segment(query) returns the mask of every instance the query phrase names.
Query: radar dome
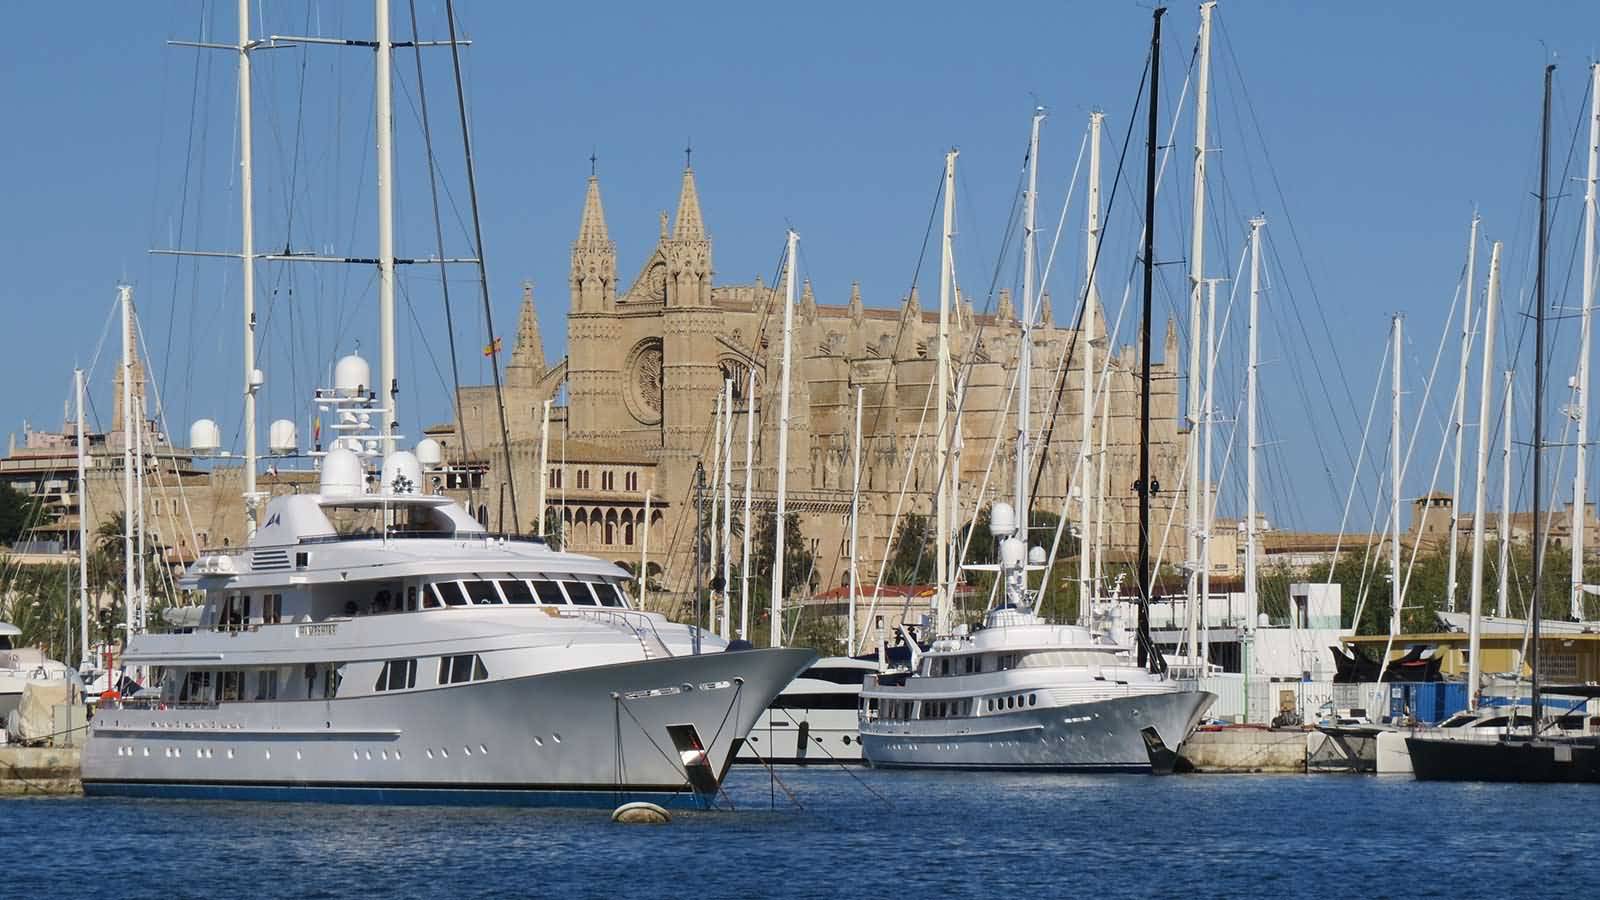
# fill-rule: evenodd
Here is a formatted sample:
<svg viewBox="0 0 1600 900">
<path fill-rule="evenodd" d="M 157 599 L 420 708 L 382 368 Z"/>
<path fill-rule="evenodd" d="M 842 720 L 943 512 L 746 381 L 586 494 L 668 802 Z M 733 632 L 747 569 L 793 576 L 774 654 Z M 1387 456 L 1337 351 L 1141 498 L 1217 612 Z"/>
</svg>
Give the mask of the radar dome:
<svg viewBox="0 0 1600 900">
<path fill-rule="evenodd" d="M 335 448 L 323 456 L 321 476 L 320 491 L 324 497 L 345 497 L 358 496 L 364 493 L 364 478 L 360 458 L 354 453 L 344 448 Z"/>
<path fill-rule="evenodd" d="M 369 364 L 359 355 L 350 354 L 337 361 L 334 371 L 334 390 L 341 395 L 351 397 L 363 394 L 371 388 L 371 372 Z"/>
<path fill-rule="evenodd" d="M 1045 550 L 1040 546 L 1033 546 L 1028 552 L 1028 564 L 1031 566 L 1043 566 L 1047 560 L 1047 556 Z"/>
<path fill-rule="evenodd" d="M 1016 533 L 1017 528 L 1015 514 L 1012 506 L 1004 502 L 996 502 L 991 506 L 990 525 L 991 534 L 996 537 L 1007 537 Z"/>
<path fill-rule="evenodd" d="M 425 467 L 437 467 L 442 461 L 442 447 L 439 442 L 431 438 L 425 438 L 416 445 L 415 454 L 419 463 Z"/>
<path fill-rule="evenodd" d="M 215 452 L 220 446 L 220 430 L 216 422 L 210 419 L 202 418 L 192 424 L 189 433 L 189 442 L 190 448 L 198 452 L 206 453 Z"/>
<path fill-rule="evenodd" d="M 296 424 L 292 420 L 280 419 L 272 422 L 269 428 L 269 451 L 274 454 L 285 455 L 296 453 L 298 447 Z"/>
<path fill-rule="evenodd" d="M 389 494 L 416 494 L 420 492 L 422 480 L 421 465 L 417 456 L 409 451 L 397 450 L 387 454 L 382 467 L 382 492 Z"/>
</svg>

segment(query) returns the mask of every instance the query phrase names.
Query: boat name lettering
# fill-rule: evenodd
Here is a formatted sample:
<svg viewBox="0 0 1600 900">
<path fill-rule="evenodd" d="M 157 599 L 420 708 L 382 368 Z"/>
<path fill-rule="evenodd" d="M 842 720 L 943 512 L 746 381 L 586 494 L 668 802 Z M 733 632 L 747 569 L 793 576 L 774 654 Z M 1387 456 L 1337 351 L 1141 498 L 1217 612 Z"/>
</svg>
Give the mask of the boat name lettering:
<svg viewBox="0 0 1600 900">
<path fill-rule="evenodd" d="M 296 626 L 296 638 L 311 637 L 323 637 L 335 635 L 337 628 L 337 624 L 313 624 Z"/>
</svg>

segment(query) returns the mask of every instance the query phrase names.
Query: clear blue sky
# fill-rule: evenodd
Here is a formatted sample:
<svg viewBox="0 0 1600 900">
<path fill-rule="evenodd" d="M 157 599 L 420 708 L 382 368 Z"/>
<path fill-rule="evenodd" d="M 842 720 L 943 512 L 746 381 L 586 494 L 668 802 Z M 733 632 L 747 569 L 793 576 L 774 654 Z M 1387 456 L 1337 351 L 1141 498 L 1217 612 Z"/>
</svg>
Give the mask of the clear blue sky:
<svg viewBox="0 0 1600 900">
<path fill-rule="evenodd" d="M 870 305 L 893 305 L 912 280 L 945 147 L 961 147 L 961 264 L 965 289 L 982 296 L 996 264 L 1035 98 L 1051 109 L 1041 161 L 1041 234 L 1051 237 L 1090 108 L 1107 111 L 1107 181 L 1130 115 L 1148 38 L 1149 9 L 1136 3 L 976 4 L 812 4 L 791 10 L 756 4 L 494 4 L 462 0 L 466 68 L 497 331 L 511 341 L 521 280 L 534 280 L 549 358 L 563 354 L 567 260 L 594 151 L 624 283 L 633 279 L 655 239 L 658 211 L 672 209 L 688 141 L 722 282 L 772 276 L 787 223 L 802 233 L 803 265 L 822 302 L 843 303 L 856 279 Z M 1297 311 L 1323 359 L 1321 377 L 1293 341 L 1263 350 L 1272 430 L 1272 512 L 1286 526 L 1334 528 L 1339 505 L 1321 460 L 1326 452 L 1341 493 L 1349 467 L 1317 429 L 1354 430 L 1373 390 L 1389 312 L 1407 312 L 1415 406 L 1464 257 L 1466 221 L 1476 203 L 1488 238 L 1507 240 L 1506 302 L 1528 288 L 1539 82 L 1547 52 L 1557 55 L 1557 175 L 1580 115 L 1600 14 L 1595 3 L 1297 4 L 1223 0 L 1215 62 L 1213 226 L 1211 274 L 1232 274 L 1248 213 L 1266 211 L 1273 248 L 1273 327 L 1291 335 Z M 149 257 L 151 246 L 237 247 L 233 56 L 166 47 L 166 38 L 234 40 L 232 3 L 33 5 L 14 8 L 0 103 L 7 122 L 0 166 L 4 422 L 55 427 L 74 366 L 92 360 L 120 278 L 135 283 L 146 337 L 178 437 L 192 418 L 210 414 L 236 442 L 239 326 L 236 265 Z M 316 46 L 256 54 L 257 246 L 373 253 L 369 52 Z M 376 285 L 369 269 L 262 265 L 258 279 L 267 387 L 263 419 L 305 416 L 302 398 L 331 360 L 358 340 L 375 352 Z M 449 417 L 437 275 L 406 271 L 400 317 L 406 430 Z M 410 51 L 395 54 L 399 253 L 431 256 L 433 244 Z M 1164 261 L 1162 309 L 1183 296 L 1192 123 L 1184 115 L 1163 192 L 1158 254 Z M 369 3 L 262 3 L 257 19 L 268 33 L 370 36 Z M 451 203 L 466 211 L 446 49 L 427 55 L 428 102 Z M 1137 144 L 1110 222 L 1101 282 L 1111 311 L 1132 263 L 1140 174 Z M 464 381 L 485 380 L 482 315 L 469 271 L 452 277 Z M 1169 11 L 1163 84 L 1168 113 L 1182 84 L 1198 21 L 1192 3 Z M 1082 271 L 1080 185 L 1052 282 L 1056 321 L 1067 320 Z M 1553 233 L 1553 292 L 1577 281 L 1572 254 L 1581 185 L 1570 184 Z M 1425 439 L 1407 477 L 1408 493 L 1426 490 L 1437 438 Z M 96 410 L 109 418 L 111 342 L 96 371 Z M 443 37 L 442 2 L 420 0 L 423 36 Z M 458 218 L 446 210 L 447 253 L 469 248 Z M 1237 351 L 1229 349 L 1222 393 L 1237 390 Z M 395 37 L 410 34 L 406 4 L 395 3 Z M 1454 378 L 1447 373 L 1429 405 L 1442 409 Z"/>
</svg>

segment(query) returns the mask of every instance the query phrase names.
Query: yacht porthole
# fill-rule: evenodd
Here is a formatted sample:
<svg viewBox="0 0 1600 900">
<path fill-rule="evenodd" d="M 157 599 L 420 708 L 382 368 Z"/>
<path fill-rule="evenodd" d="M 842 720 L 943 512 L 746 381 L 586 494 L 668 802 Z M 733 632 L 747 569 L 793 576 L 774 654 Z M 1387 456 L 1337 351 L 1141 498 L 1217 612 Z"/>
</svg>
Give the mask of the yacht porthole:
<svg viewBox="0 0 1600 900">
<path fill-rule="evenodd" d="M 380 756 L 382 760 L 388 760 L 388 754 L 386 750 L 384 751 L 380 751 Z"/>
<path fill-rule="evenodd" d="M 365 760 L 370 761 L 371 759 L 370 750 L 364 751 L 363 755 Z"/>
<path fill-rule="evenodd" d="M 463 751 L 464 755 L 471 757 L 472 753 L 470 747 L 464 746 Z"/>
<path fill-rule="evenodd" d="M 233 749 L 230 748 L 226 750 L 226 759 L 233 759 L 235 755 Z"/>
<path fill-rule="evenodd" d="M 145 758 L 149 756 L 149 747 L 144 747 L 142 754 Z"/>
<path fill-rule="evenodd" d="M 487 755 L 487 746 L 481 743 L 479 749 L 481 754 Z"/>
<path fill-rule="evenodd" d="M 352 750 L 352 760 L 359 760 L 359 752 Z"/>
<path fill-rule="evenodd" d="M 562 739 L 559 733 L 552 733 L 552 739 L 558 744 L 562 742 Z"/>
<path fill-rule="evenodd" d="M 402 752 L 397 749 L 394 754 L 394 759 L 399 760 L 402 758 Z"/>
<path fill-rule="evenodd" d="M 266 749 L 268 750 L 264 750 L 264 755 L 265 759 L 270 760 L 271 758 L 271 754 L 270 749 Z"/>
<path fill-rule="evenodd" d="M 533 741 L 537 747 L 543 747 L 543 742 L 542 738 L 538 736 L 534 736 Z"/>
<path fill-rule="evenodd" d="M 431 760 L 433 757 L 433 753 L 431 748 L 425 748 L 425 755 L 427 759 Z"/>
<path fill-rule="evenodd" d="M 295 759 L 298 761 L 303 759 L 302 752 L 298 749 L 296 749 L 295 754 Z"/>
<path fill-rule="evenodd" d="M 442 747 L 440 752 L 442 757 L 448 759 L 448 750 Z"/>
</svg>

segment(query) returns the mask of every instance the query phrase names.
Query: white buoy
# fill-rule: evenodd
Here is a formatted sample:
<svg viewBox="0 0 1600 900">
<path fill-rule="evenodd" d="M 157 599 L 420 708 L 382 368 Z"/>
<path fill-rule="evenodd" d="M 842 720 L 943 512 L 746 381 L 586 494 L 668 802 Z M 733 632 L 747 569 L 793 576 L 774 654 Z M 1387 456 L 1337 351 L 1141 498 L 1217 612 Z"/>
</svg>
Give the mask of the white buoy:
<svg viewBox="0 0 1600 900">
<path fill-rule="evenodd" d="M 192 424 L 189 433 L 189 440 L 190 448 L 197 452 L 204 453 L 215 452 L 220 446 L 220 430 L 216 422 L 207 418 L 201 418 Z"/>
<path fill-rule="evenodd" d="M 613 822 L 621 824 L 648 824 L 657 825 L 670 823 L 671 815 L 662 807 L 654 803 L 639 801 L 621 805 L 614 810 L 611 817 Z"/>
<path fill-rule="evenodd" d="M 269 452 L 278 455 L 292 455 L 298 450 L 297 432 L 296 425 L 292 420 L 280 419 L 272 422 L 269 428 Z"/>
</svg>

